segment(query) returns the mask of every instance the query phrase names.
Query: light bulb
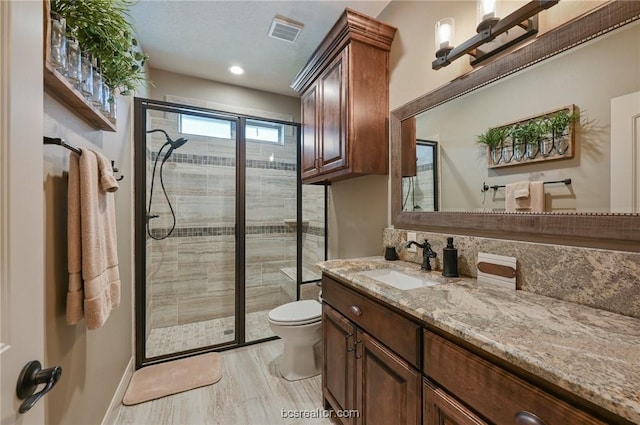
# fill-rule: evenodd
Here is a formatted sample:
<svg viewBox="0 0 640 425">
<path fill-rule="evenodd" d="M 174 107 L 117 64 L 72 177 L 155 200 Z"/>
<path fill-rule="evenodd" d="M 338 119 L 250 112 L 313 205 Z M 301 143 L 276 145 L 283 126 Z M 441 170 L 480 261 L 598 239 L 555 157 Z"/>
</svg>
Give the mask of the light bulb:
<svg viewBox="0 0 640 425">
<path fill-rule="evenodd" d="M 495 25 L 499 20 L 497 16 L 497 0 L 477 0 L 477 22 L 478 20 L 477 32 L 481 32 L 489 29 Z"/>
<path fill-rule="evenodd" d="M 455 28 L 454 19 L 452 18 L 443 18 L 436 23 L 435 28 L 435 37 L 436 57 L 440 57 L 446 55 L 449 51 L 453 49 L 453 40 Z"/>
</svg>

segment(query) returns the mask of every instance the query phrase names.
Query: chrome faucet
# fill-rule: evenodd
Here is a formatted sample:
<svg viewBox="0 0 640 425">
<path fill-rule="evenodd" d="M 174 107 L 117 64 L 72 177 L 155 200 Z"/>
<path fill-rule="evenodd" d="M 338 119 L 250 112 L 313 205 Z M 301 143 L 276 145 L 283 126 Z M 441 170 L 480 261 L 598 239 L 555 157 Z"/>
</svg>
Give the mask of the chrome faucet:
<svg viewBox="0 0 640 425">
<path fill-rule="evenodd" d="M 427 271 L 431 271 L 432 269 L 429 259 L 437 257 L 437 253 L 432 250 L 431 246 L 426 239 L 425 239 L 423 244 L 420 244 L 415 241 L 409 241 L 406 246 L 408 248 L 414 245 L 423 249 L 423 262 L 421 268 L 422 269 Z"/>
</svg>

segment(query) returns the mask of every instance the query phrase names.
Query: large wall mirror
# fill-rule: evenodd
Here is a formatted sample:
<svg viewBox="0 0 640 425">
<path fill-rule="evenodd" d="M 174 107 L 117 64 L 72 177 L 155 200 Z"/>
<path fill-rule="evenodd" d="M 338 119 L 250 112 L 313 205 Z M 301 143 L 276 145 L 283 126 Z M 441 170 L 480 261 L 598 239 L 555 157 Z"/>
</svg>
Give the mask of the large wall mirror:
<svg viewBox="0 0 640 425">
<path fill-rule="evenodd" d="M 563 238 L 583 238 L 608 241 L 640 242 L 640 75 L 640 2 L 612 1 L 541 36 L 537 40 L 436 90 L 422 96 L 391 113 L 392 189 L 392 216 L 395 227 L 467 233 L 526 234 Z M 572 157 L 549 161 L 515 161 L 507 166 L 491 168 L 486 147 L 477 146 L 477 137 L 488 130 L 566 107 L 574 104 L 579 116 L 573 129 L 575 145 Z M 506 211 L 506 184 L 527 180 L 548 182 L 544 186 L 544 213 L 520 212 L 513 214 Z M 422 156 L 413 151 L 423 149 L 414 139 L 436 141 L 438 148 L 433 162 L 438 165 L 430 175 L 438 181 L 429 183 L 434 191 L 421 190 L 416 181 L 425 183 L 424 166 L 406 166 Z"/>
</svg>

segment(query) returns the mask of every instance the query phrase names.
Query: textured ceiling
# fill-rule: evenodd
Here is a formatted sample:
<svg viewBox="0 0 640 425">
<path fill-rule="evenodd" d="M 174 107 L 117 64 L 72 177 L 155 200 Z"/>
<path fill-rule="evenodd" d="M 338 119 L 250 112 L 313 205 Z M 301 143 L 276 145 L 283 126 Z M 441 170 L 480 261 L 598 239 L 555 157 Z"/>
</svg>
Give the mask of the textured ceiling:
<svg viewBox="0 0 640 425">
<path fill-rule="evenodd" d="M 345 8 L 348 7 L 376 18 L 389 1 L 247 1 L 238 0 L 218 1 L 174 1 L 141 0 L 131 8 L 130 14 L 140 42 L 149 57 L 149 65 L 154 68 L 231 84 L 293 96 L 297 94 L 288 86 L 296 74 L 302 67 Z M 277 14 L 305 24 L 295 44 L 267 36 L 272 20 Z M 246 74 L 239 76 L 228 73 L 228 67 L 235 64 L 242 65 Z"/>
</svg>

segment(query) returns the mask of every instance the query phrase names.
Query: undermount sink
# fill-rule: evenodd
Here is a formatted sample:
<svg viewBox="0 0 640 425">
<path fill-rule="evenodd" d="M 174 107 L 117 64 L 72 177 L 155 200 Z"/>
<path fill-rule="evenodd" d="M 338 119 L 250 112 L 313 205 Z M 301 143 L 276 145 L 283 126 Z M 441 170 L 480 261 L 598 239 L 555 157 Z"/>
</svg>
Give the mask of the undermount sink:
<svg viewBox="0 0 640 425">
<path fill-rule="evenodd" d="M 421 278 L 414 276 L 392 269 L 375 269 L 361 272 L 357 274 L 371 278 L 380 282 L 402 290 L 407 290 L 437 285 L 441 283 L 436 281 Z"/>
</svg>

